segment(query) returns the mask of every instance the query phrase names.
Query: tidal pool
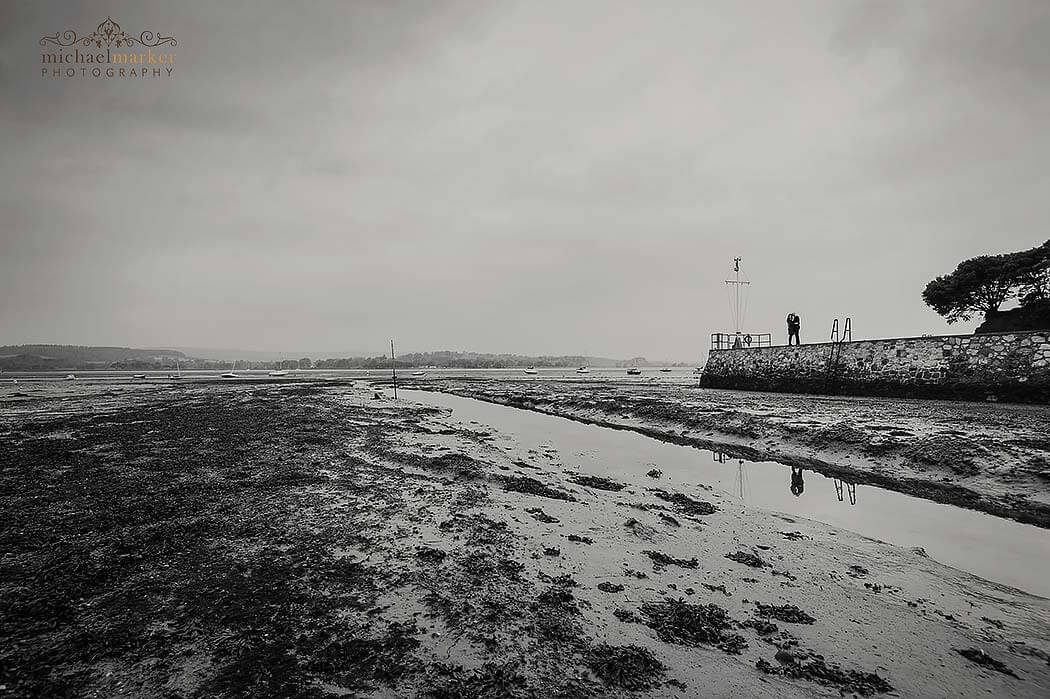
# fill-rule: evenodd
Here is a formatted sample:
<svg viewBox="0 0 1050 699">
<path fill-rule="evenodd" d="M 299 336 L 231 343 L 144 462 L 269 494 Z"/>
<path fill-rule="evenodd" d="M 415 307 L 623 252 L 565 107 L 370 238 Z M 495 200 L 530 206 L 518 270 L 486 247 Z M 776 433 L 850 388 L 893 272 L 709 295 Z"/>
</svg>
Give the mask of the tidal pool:
<svg viewBox="0 0 1050 699">
<path fill-rule="evenodd" d="M 799 474 L 784 464 L 768 461 L 745 461 L 689 447 L 673 445 L 637 433 L 590 425 L 563 418 L 453 395 L 405 389 L 398 394 L 420 403 L 452 409 L 457 420 L 474 421 L 511 436 L 524 446 L 542 452 L 544 446 L 558 451 L 564 467 L 587 473 L 635 480 L 654 467 L 662 471 L 664 480 L 712 486 L 740 499 L 742 505 L 820 521 L 864 536 L 906 547 L 922 547 L 932 559 L 957 569 L 1043 597 L 1050 597 L 1050 531 L 952 505 L 941 504 L 868 485 L 854 485 L 807 470 L 801 472 L 802 490 L 797 496 Z"/>
</svg>

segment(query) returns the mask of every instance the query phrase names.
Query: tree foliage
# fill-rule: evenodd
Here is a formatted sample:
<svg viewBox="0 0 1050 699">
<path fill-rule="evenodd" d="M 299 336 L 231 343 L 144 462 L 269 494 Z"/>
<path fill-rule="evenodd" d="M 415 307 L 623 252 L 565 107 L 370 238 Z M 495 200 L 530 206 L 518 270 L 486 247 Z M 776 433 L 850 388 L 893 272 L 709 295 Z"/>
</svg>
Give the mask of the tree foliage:
<svg viewBox="0 0 1050 699">
<path fill-rule="evenodd" d="M 1018 295 L 1022 305 L 1029 305 L 1041 301 L 1050 300 L 1050 239 L 1039 247 L 1017 253 L 1017 265 Z"/>
<path fill-rule="evenodd" d="M 1050 240 L 1041 246 L 1020 252 L 991 256 L 980 256 L 961 262 L 952 274 L 939 276 L 928 284 L 922 294 L 924 301 L 951 323 L 968 320 L 976 313 L 982 313 L 986 318 L 996 313 L 1004 302 L 1012 298 L 1019 298 L 1023 306 L 1050 297 Z"/>
</svg>

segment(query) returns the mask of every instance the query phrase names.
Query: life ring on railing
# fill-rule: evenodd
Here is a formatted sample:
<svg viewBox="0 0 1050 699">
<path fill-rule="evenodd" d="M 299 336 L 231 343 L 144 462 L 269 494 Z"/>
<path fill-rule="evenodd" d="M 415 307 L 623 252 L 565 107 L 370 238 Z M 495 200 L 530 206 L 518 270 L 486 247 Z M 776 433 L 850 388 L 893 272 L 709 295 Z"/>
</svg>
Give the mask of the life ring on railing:
<svg viewBox="0 0 1050 699">
<path fill-rule="evenodd" d="M 752 344 L 752 337 L 750 334 L 746 334 L 744 338 L 744 343 L 749 346 Z"/>
</svg>

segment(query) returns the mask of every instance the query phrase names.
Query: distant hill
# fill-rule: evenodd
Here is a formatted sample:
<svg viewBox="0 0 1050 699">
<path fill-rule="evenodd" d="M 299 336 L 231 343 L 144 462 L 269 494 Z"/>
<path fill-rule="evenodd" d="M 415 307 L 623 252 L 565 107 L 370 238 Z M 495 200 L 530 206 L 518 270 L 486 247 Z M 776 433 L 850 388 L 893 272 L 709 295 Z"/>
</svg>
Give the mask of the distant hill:
<svg viewBox="0 0 1050 699">
<path fill-rule="evenodd" d="M 376 369 L 390 367 L 390 356 L 346 356 L 334 358 L 318 352 L 311 360 L 309 353 L 283 353 L 225 350 L 152 349 L 35 344 L 0 346 L 0 371 L 127 370 L 171 369 L 178 365 L 185 369 L 259 369 L 277 367 L 288 369 L 314 368 L 323 369 Z M 598 368 L 669 366 L 686 366 L 667 362 L 653 363 L 641 357 L 623 360 L 575 355 L 537 356 L 448 351 L 401 353 L 397 358 L 398 367 L 476 368 L 483 369 L 534 367 L 543 368 L 588 366 Z"/>
<path fill-rule="evenodd" d="M 275 362 L 285 360 L 297 360 L 304 357 L 365 357 L 382 354 L 382 350 L 360 351 L 353 350 L 323 351 L 306 351 L 302 350 L 292 352 L 194 347 L 181 347 L 177 348 L 191 357 L 207 360 L 225 361 L 242 360 L 253 362 Z"/>
<path fill-rule="evenodd" d="M 35 344 L 33 345 L 18 345 L 0 346 L 0 369 L 7 371 L 37 371 L 79 369 L 101 369 L 127 363 L 136 365 L 169 362 L 188 358 L 182 351 L 166 349 L 138 349 L 123 347 L 104 347 Z"/>
<path fill-rule="evenodd" d="M 667 366 L 667 363 L 654 364 L 641 357 L 624 360 L 576 355 L 542 356 L 445 351 L 398 354 L 397 359 L 398 366 L 409 367 L 465 368 L 487 369 L 537 367 L 543 368 L 588 366 L 598 368 L 607 368 Z M 315 368 L 345 369 L 358 368 L 384 368 L 390 365 L 389 357 L 378 356 L 369 358 L 346 358 L 317 360 L 314 364 Z"/>
<path fill-rule="evenodd" d="M 512 354 L 497 354 L 466 352 L 445 351 L 410 353 L 399 355 L 398 360 L 416 366 L 434 366 L 444 368 L 508 368 L 533 366 L 540 367 L 562 367 L 587 365 L 598 366 L 616 366 L 615 360 L 572 355 L 560 356 L 532 356 Z"/>
</svg>

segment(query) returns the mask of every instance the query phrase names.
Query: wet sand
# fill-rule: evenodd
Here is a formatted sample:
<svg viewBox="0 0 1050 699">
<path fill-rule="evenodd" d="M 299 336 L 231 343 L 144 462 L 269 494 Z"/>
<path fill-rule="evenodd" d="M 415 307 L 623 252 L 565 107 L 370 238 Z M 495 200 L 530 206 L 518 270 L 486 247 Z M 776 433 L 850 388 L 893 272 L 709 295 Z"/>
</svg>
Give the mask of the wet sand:
<svg viewBox="0 0 1050 699">
<path fill-rule="evenodd" d="M 611 476 L 577 470 L 573 455 L 408 399 L 372 398 L 372 388 L 335 383 L 318 385 L 198 385 L 163 387 L 88 387 L 68 397 L 1 394 L 0 500 L 7 515 L 0 524 L 0 692 L 13 696 L 338 696 L 507 697 L 592 696 L 835 696 L 846 694 L 1045 696 L 1050 680 L 1050 602 L 943 566 L 920 553 L 807 520 L 747 507 L 715 488 L 685 484 L 653 469 Z"/>
</svg>

